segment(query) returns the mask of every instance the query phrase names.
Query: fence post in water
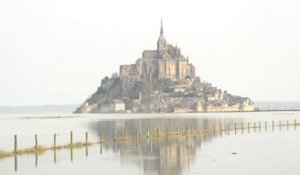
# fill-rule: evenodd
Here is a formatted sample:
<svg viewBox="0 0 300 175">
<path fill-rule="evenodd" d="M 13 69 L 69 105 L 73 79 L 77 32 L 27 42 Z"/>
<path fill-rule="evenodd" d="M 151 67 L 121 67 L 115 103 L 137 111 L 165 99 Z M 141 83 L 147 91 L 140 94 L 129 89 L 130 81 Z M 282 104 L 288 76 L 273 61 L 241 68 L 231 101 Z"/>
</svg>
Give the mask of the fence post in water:
<svg viewBox="0 0 300 175">
<path fill-rule="evenodd" d="M 254 132 L 256 132 L 256 122 L 254 122 Z"/>
<path fill-rule="evenodd" d="M 267 131 L 267 121 L 265 121 L 265 131 Z"/>
<path fill-rule="evenodd" d="M 279 128 L 281 131 L 281 119 L 279 122 Z"/>
<path fill-rule="evenodd" d="M 37 135 L 35 135 L 35 150 L 37 150 L 38 146 L 38 142 Z"/>
<path fill-rule="evenodd" d="M 127 130 L 125 128 L 125 135 L 124 136 L 126 140 L 128 135 L 127 134 Z"/>
<path fill-rule="evenodd" d="M 114 142 L 118 141 L 117 140 L 117 132 L 118 131 L 114 130 Z"/>
<path fill-rule="evenodd" d="M 14 152 L 16 155 L 17 151 L 17 144 L 18 146 L 17 139 L 17 135 L 14 135 Z"/>
<path fill-rule="evenodd" d="M 74 145 L 73 144 L 73 131 L 71 131 L 70 134 L 70 146 Z"/>
<path fill-rule="evenodd" d="M 85 143 L 87 146 L 88 142 L 88 132 L 85 132 Z"/>
<path fill-rule="evenodd" d="M 53 148 L 56 149 L 56 133 L 54 133 L 54 139 Z"/>
<path fill-rule="evenodd" d="M 188 134 L 188 126 L 186 126 L 186 134 Z"/>
<path fill-rule="evenodd" d="M 177 127 L 177 135 L 181 134 L 180 133 L 179 127 Z"/>
<path fill-rule="evenodd" d="M 102 135 L 102 131 L 100 129 L 99 134 L 99 143 L 101 144 L 103 141 Z"/>
<path fill-rule="evenodd" d="M 147 138 L 151 137 L 150 136 L 150 131 L 148 127 L 147 132 Z"/>
<path fill-rule="evenodd" d="M 287 119 L 287 129 L 289 129 L 289 121 Z"/>
<path fill-rule="evenodd" d="M 237 131 L 236 123 L 235 121 L 235 136 L 236 134 L 236 129 Z"/>
<path fill-rule="evenodd" d="M 243 134 L 243 130 L 244 128 L 243 127 L 243 123 L 241 123 L 241 127 L 242 131 Z"/>
<path fill-rule="evenodd" d="M 274 121 L 272 121 L 272 131 L 274 131 Z"/>
<path fill-rule="evenodd" d="M 259 120 L 259 133 L 261 130 L 261 122 Z"/>
<path fill-rule="evenodd" d="M 250 131 L 250 123 L 248 121 L 248 134 Z"/>
</svg>

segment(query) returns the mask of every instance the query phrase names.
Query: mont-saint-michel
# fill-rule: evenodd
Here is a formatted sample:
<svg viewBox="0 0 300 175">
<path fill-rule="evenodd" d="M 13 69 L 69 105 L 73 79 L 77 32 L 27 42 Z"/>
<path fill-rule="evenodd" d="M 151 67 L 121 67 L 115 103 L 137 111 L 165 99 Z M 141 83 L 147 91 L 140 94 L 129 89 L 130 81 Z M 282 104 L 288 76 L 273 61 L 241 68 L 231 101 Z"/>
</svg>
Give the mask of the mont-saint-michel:
<svg viewBox="0 0 300 175">
<path fill-rule="evenodd" d="M 160 34 L 157 42 L 157 46 L 155 50 L 144 50 L 141 57 L 136 60 L 135 64 L 125 65 L 120 65 L 119 73 L 115 73 L 110 77 L 105 77 L 102 81 L 96 92 L 91 95 L 81 106 L 76 109 L 75 113 L 104 113 L 127 112 L 132 113 L 165 112 L 231 112 L 254 111 L 255 107 L 254 103 L 250 98 L 233 95 L 214 86 L 210 83 L 202 81 L 200 77 L 196 75 L 195 66 L 189 62 L 189 58 L 184 56 L 179 47 L 168 44 L 164 34 L 162 22 L 161 23 Z"/>
</svg>

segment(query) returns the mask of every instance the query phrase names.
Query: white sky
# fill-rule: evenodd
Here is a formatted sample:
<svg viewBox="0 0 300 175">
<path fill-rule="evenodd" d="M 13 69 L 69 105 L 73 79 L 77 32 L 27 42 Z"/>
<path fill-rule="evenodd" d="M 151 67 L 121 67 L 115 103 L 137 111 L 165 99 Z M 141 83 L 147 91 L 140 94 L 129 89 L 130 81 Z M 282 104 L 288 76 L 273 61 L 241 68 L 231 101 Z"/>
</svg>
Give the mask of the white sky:
<svg viewBox="0 0 300 175">
<path fill-rule="evenodd" d="M 300 0 L 197 0 L 193 1 L 159 0 L 111 0 L 107 1 L 93 0 L 6 0 L 1 0 L 0 8 L 0 105 L 33 105 L 56 104 L 74 104 L 82 102 L 95 91 L 103 77 L 119 70 L 119 65 L 134 63 L 144 49 L 155 49 L 159 33 L 161 15 L 163 19 L 165 36 L 168 42 L 180 47 L 184 55 L 188 55 L 190 60 L 196 67 L 197 75 L 216 86 L 233 94 L 250 97 L 255 101 L 263 100 L 274 101 L 293 101 L 300 100 L 300 19 Z"/>
</svg>

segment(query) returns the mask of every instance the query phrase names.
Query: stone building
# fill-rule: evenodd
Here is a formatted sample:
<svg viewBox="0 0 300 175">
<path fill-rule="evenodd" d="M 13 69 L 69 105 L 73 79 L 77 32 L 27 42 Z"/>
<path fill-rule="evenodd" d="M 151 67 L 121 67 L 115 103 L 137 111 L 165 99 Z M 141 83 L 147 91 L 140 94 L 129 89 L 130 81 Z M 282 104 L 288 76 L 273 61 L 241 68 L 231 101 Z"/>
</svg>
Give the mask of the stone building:
<svg viewBox="0 0 300 175">
<path fill-rule="evenodd" d="M 170 79 L 175 81 L 177 80 L 186 79 L 187 77 L 191 78 L 191 79 L 195 77 L 195 67 L 191 64 L 190 64 L 188 59 L 181 54 L 181 49 L 168 43 L 164 36 L 163 27 L 161 22 L 160 35 L 157 42 L 157 46 L 156 50 L 144 50 L 142 54 L 142 58 L 138 59 L 135 64 L 127 65 L 120 65 L 120 73 L 119 77 L 122 82 L 122 96 L 127 96 L 130 89 L 134 86 L 135 82 L 142 80 L 147 82 L 151 85 L 155 80 L 164 79 Z"/>
<path fill-rule="evenodd" d="M 195 72 L 195 67 L 190 63 L 188 58 L 182 55 L 180 48 L 167 43 L 164 33 L 162 24 L 161 22 L 160 34 L 157 41 L 155 50 L 143 50 L 141 58 L 138 58 L 134 64 L 125 65 L 121 65 L 119 71 L 119 76 L 115 75 L 110 78 L 106 77 L 101 81 L 101 85 L 93 95 L 89 98 L 75 111 L 76 113 L 111 112 L 227 112 L 254 111 L 255 105 L 248 97 L 244 97 L 233 95 L 213 86 L 209 82 L 201 81 L 200 77 L 196 77 Z"/>
</svg>

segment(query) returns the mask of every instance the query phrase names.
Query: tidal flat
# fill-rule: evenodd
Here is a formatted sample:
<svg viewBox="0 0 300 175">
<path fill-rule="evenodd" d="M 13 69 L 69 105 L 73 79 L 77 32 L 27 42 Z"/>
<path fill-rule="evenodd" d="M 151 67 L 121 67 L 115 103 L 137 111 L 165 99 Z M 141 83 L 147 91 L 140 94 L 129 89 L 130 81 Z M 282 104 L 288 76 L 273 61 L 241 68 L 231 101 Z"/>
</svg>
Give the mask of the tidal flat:
<svg viewBox="0 0 300 175">
<path fill-rule="evenodd" d="M 219 174 L 274 174 L 300 174 L 300 168 L 298 164 L 300 160 L 300 125 L 300 112 L 264 112 L 252 113 L 200 113 L 178 114 L 85 114 L 75 115 L 71 114 L 15 115 L 0 115 L 0 151 L 12 153 L 11 155 L 0 159 L 0 174 L 89 174 L 175 174 L 181 175 L 196 174 L 212 175 Z M 34 149 L 28 154 L 14 154 L 15 144 L 14 135 L 17 135 L 17 150 Z M 60 149 L 48 149 L 57 146 L 69 145 L 72 141 L 74 147 L 67 147 Z M 39 153 L 33 151 L 37 146 L 46 150 Z M 82 144 L 75 148 L 78 143 Z"/>
</svg>

